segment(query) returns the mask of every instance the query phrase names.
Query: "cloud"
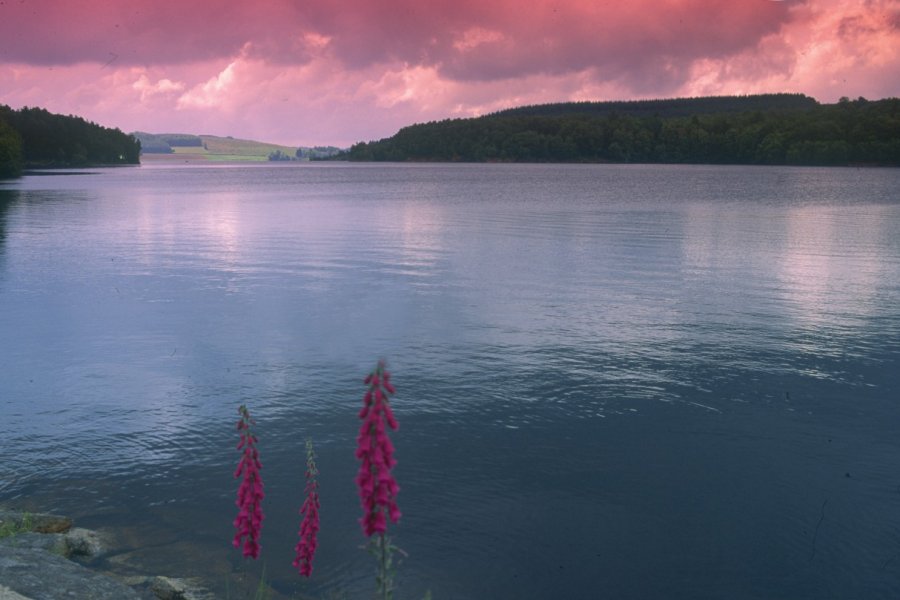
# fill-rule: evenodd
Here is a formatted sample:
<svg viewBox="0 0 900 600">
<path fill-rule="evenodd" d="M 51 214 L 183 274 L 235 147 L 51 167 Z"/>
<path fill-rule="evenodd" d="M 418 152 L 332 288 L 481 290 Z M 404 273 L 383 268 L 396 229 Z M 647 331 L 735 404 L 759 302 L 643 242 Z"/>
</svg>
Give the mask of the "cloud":
<svg viewBox="0 0 900 600">
<path fill-rule="evenodd" d="M 201 85 L 196 86 L 178 98 L 176 105 L 177 109 L 194 108 L 203 108 L 222 107 L 227 104 L 232 89 L 237 79 L 236 72 L 240 63 L 241 58 L 230 63 L 219 73 Z"/>
<path fill-rule="evenodd" d="M 900 5 L 896 0 L 847 0 L 843 2 L 816 2 L 794 8 L 794 18 L 777 33 L 762 38 L 755 46 L 727 58 L 711 57 L 694 62 L 689 76 L 680 91 L 693 95 L 724 93 L 752 93 L 774 91 L 791 91 L 805 93 L 826 101 L 836 101 L 840 96 L 880 98 L 900 95 L 900 29 L 897 25 Z"/>
<path fill-rule="evenodd" d="M 184 84 L 180 82 L 174 82 L 166 78 L 159 79 L 155 83 L 151 82 L 146 73 L 142 73 L 131 85 L 132 88 L 140 93 L 140 101 L 145 102 L 152 97 L 160 95 L 167 95 L 180 92 L 184 89 Z"/>
<path fill-rule="evenodd" d="M 875 98 L 900 95 L 900 0 L 633 0 L 627 3 L 599 0 L 429 0 L 330 0 L 326 2 L 262 0 L 252 3 L 168 0 L 81 0 L 26 0 L 0 3 L 0 104 L 42 106 L 57 112 L 72 113 L 127 130 L 184 131 L 253 138 L 292 144 L 335 143 L 340 145 L 387 136 L 413 122 L 482 114 L 511 106 L 544 102 L 790 91 L 806 93 L 828 102 L 842 96 Z"/>
<path fill-rule="evenodd" d="M 324 40 L 345 68 L 356 69 L 397 61 L 437 69 L 446 79 L 473 80 L 576 71 L 599 66 L 619 77 L 633 68 L 647 69 L 666 61 L 728 54 L 753 45 L 760 37 L 774 31 L 790 17 L 786 4 L 751 0 L 636 0 L 626 3 L 591 0 L 535 0 L 525 3 L 509 0 L 433 0 L 425 4 L 417 0 L 332 0 L 328 2 L 298 2 L 294 0 L 259 0 L 249 3 L 202 0 L 131 0 L 121 3 L 110 0 L 30 0 L 0 4 L 0 60 L 40 65 L 61 65 L 88 62 L 106 63 L 112 56 L 122 65 L 180 64 L 232 57 L 246 47 L 251 55 L 269 62 L 298 65 L 309 62 Z"/>
<path fill-rule="evenodd" d="M 486 44 L 490 45 L 502 42 L 506 39 L 503 33 L 495 30 L 491 30 L 476 26 L 468 29 L 454 39 L 452 45 L 453 49 L 462 54 L 470 53 L 477 50 Z"/>
</svg>

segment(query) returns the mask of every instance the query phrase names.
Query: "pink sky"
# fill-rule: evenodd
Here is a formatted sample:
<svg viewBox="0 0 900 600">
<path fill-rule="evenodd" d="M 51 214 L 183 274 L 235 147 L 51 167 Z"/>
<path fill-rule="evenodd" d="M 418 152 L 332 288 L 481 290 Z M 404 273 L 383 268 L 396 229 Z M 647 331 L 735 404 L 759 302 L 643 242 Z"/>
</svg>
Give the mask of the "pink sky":
<svg viewBox="0 0 900 600">
<path fill-rule="evenodd" d="M 473 116 L 516 105 L 573 100 L 603 100 L 771 92 L 801 92 L 830 103 L 842 96 L 875 99 L 900 95 L 900 0 L 260 0 L 244 2 L 225 0 L 0 0 L 0 104 L 38 106 L 127 131 L 180 132 L 233 136 L 294 145 L 340 145 L 390 136 L 404 125 L 443 118 Z"/>
</svg>

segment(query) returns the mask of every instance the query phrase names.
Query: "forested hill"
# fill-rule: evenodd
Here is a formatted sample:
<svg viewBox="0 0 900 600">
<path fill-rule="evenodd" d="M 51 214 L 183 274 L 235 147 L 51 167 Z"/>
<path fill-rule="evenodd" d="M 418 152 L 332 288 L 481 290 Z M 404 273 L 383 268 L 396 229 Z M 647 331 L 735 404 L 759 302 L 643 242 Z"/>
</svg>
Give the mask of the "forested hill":
<svg viewBox="0 0 900 600">
<path fill-rule="evenodd" d="M 447 120 L 405 127 L 393 136 L 379 141 L 355 144 L 343 158 L 364 161 L 567 162 L 765 164 L 814 165 L 847 165 L 852 164 L 900 166 L 900 99 L 841 101 L 835 104 L 821 104 L 804 95 L 771 95 L 626 102 L 571 103 L 517 108 L 476 118 Z"/>
<path fill-rule="evenodd" d="M 815 99 L 801 94 L 789 94 L 783 93 L 742 96 L 720 96 L 628 101 L 574 102 L 533 105 L 512 108 L 493 113 L 493 116 L 558 116 L 579 115 L 608 116 L 614 114 L 641 117 L 680 117 L 709 114 L 734 113 L 752 111 L 768 111 L 816 108 L 819 104 Z"/>
<path fill-rule="evenodd" d="M 16 111 L 7 106 L 0 105 L 0 177 L 16 176 L 22 168 L 59 167 L 74 167 L 96 165 L 135 164 L 139 163 L 140 145 L 135 138 L 116 129 L 106 128 L 75 116 L 65 116 L 51 113 L 43 109 L 26 107 Z"/>
</svg>

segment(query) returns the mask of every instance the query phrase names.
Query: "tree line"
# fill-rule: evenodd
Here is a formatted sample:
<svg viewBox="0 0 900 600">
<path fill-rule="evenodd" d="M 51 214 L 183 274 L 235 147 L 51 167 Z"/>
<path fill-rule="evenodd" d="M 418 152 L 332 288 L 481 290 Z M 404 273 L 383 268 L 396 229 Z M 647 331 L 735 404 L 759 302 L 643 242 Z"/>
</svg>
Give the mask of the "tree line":
<svg viewBox="0 0 900 600">
<path fill-rule="evenodd" d="M 822 104 L 800 94 L 768 95 L 606 103 L 570 103 L 513 109 L 476 118 L 445 120 L 406 127 L 390 138 L 355 145 L 341 158 L 363 161 L 565 162 L 753 164 L 786 165 L 900 165 L 900 99 L 894 98 L 876 101 L 843 99 L 835 104 Z"/>
<path fill-rule="evenodd" d="M 67 116 L 51 113 L 44 109 L 25 107 L 16 111 L 5 105 L 0 105 L 0 177 L 14 177 L 21 173 L 23 168 L 72 167 L 95 165 L 139 164 L 140 143 L 132 136 L 115 129 L 106 128 L 75 116 Z"/>
<path fill-rule="evenodd" d="M 174 147 L 204 147 L 204 141 L 198 136 L 190 134 L 155 134 L 138 131 L 131 133 L 141 143 L 141 153 L 148 154 L 169 154 L 174 153 Z"/>
<path fill-rule="evenodd" d="M 277 150 L 268 155 L 268 161 L 303 161 L 326 160 L 340 154 L 342 150 L 333 146 L 316 146 L 314 147 L 301 147 L 297 148 L 293 155 Z"/>
<path fill-rule="evenodd" d="M 636 116 L 682 117 L 706 114 L 715 114 L 745 112 L 756 110 L 762 111 L 808 109 L 818 107 L 818 102 L 813 98 L 797 93 L 744 95 L 621 101 L 589 101 L 557 103 L 538 105 L 528 105 L 506 109 L 491 114 L 495 116 L 562 116 L 576 114 L 599 116 L 608 116 L 614 114 Z"/>
</svg>

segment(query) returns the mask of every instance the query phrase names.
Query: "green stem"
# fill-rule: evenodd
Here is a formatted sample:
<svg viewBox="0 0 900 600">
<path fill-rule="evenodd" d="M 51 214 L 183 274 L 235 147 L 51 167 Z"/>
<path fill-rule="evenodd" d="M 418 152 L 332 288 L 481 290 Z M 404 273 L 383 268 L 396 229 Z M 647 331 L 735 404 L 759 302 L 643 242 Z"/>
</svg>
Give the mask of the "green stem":
<svg viewBox="0 0 900 600">
<path fill-rule="evenodd" d="M 387 552 L 385 534 L 381 532 L 380 537 L 380 546 L 381 554 L 380 558 L 381 562 L 381 578 L 382 596 L 383 600 L 389 600 L 388 576 L 387 571 Z"/>
</svg>

